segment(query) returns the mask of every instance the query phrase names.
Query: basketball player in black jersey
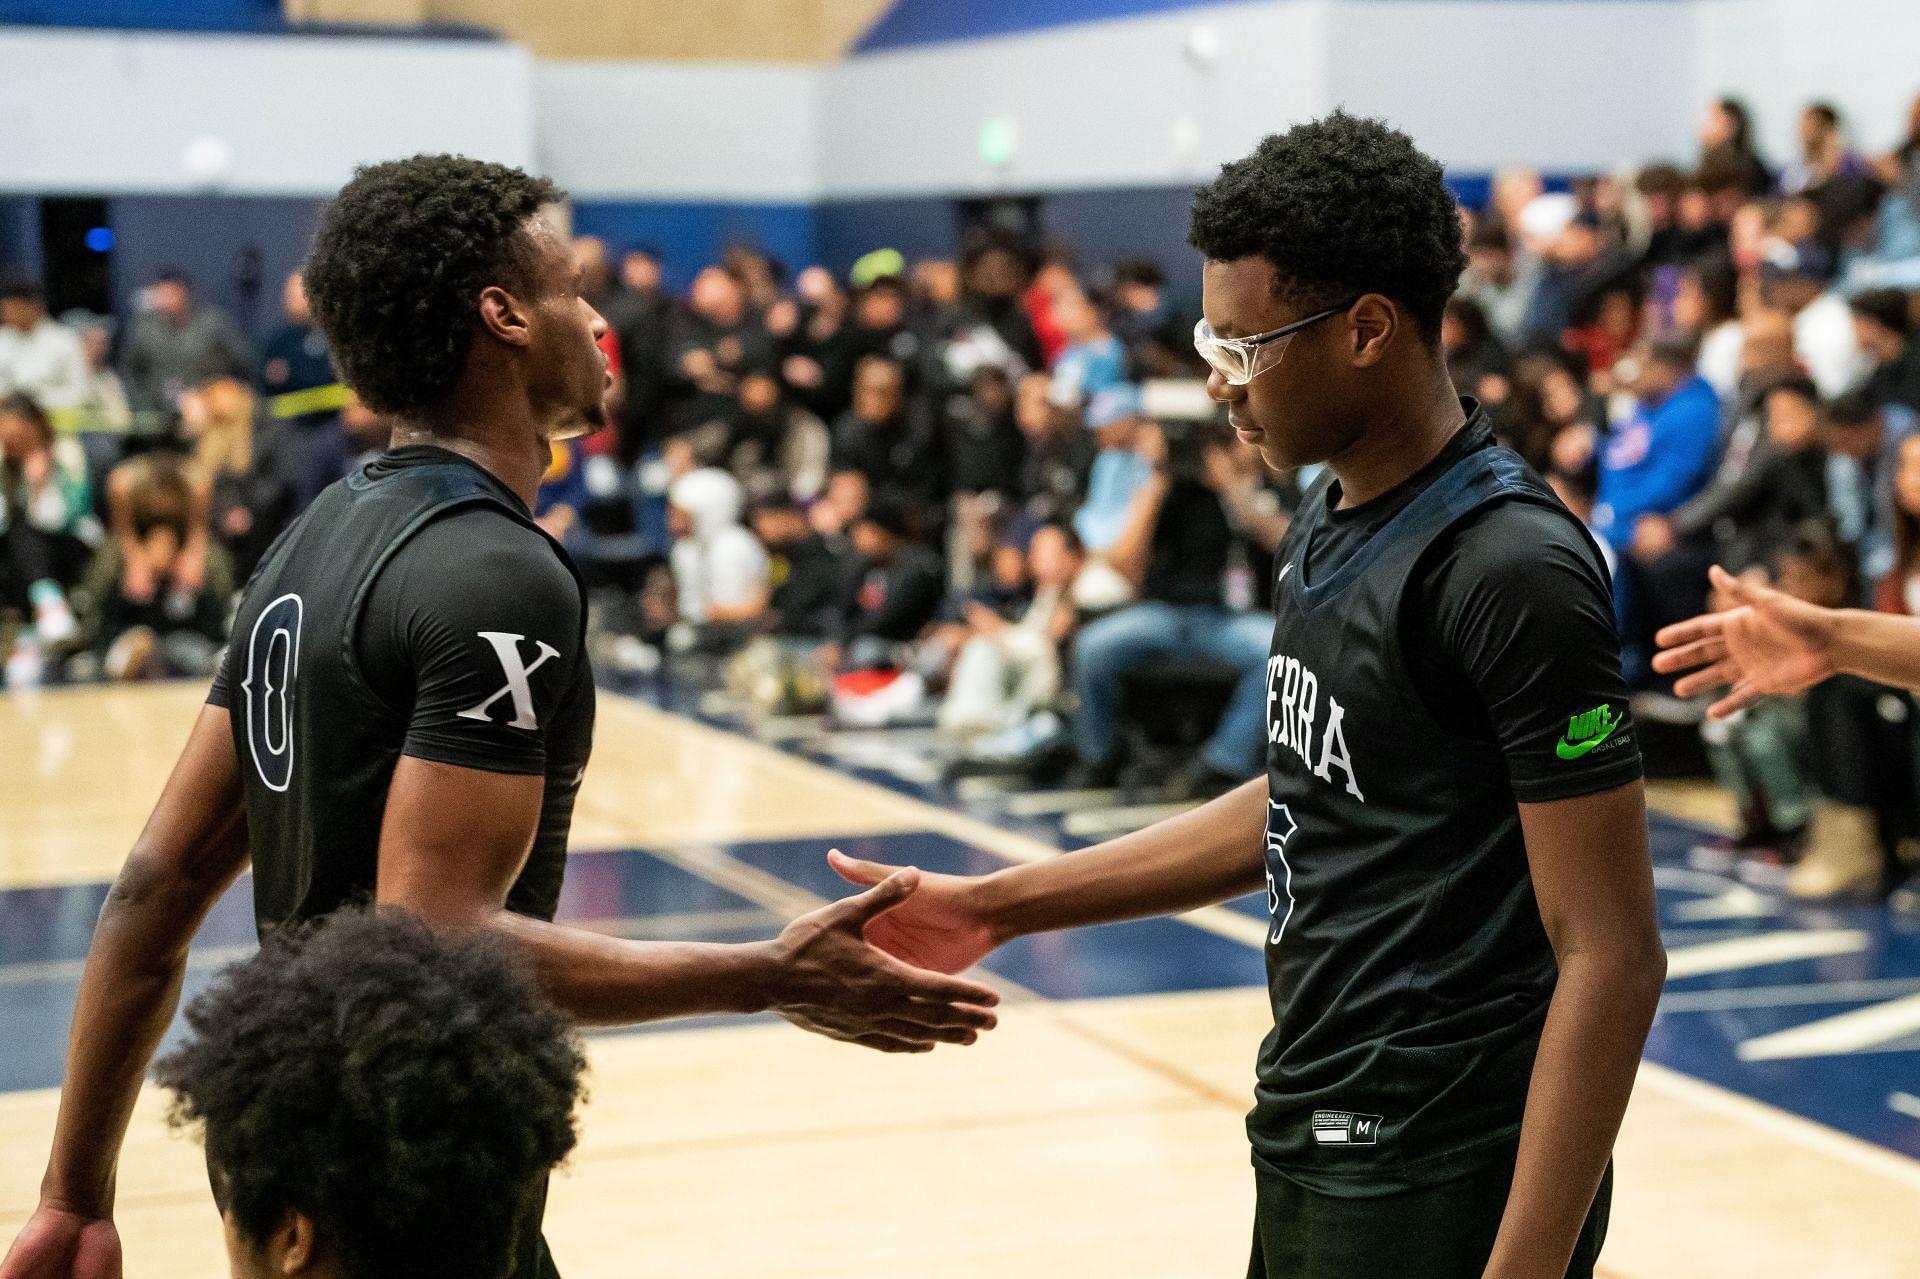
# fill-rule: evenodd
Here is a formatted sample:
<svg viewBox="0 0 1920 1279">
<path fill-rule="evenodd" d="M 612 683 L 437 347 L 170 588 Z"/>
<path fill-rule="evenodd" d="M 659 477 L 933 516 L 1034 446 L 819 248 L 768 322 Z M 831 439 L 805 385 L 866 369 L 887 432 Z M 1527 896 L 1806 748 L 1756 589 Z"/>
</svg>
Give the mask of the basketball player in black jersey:
<svg viewBox="0 0 1920 1279">
<path fill-rule="evenodd" d="M 1274 1026 L 1260 1053 L 1251 1136 L 1258 1211 L 1250 1274 L 1258 1279 L 1552 1279 L 1590 1275 L 1605 1229 L 1610 1151 L 1663 980 L 1637 753 L 1621 684 L 1606 570 L 1584 530 L 1516 456 L 1493 443 L 1484 409 L 1455 395 L 1438 342 L 1442 311 L 1463 266 L 1458 212 L 1437 165 L 1387 125 L 1339 113 L 1268 139 L 1196 196 L 1191 239 L 1206 257 L 1198 344 L 1233 429 L 1277 468 L 1327 463 L 1276 555 L 1276 627 L 1269 669 L 1268 773 L 1202 808 L 1102 846 L 975 880 L 929 876 L 911 902 L 868 926 L 867 937 L 913 963 L 958 972 L 1014 935 L 1190 909 L 1265 888 L 1271 917 L 1265 944 Z M 891 869 L 834 855 L 835 867 L 855 883 L 881 883 Z"/>
<path fill-rule="evenodd" d="M 213 903 L 251 862 L 261 926 L 311 919 L 363 898 L 403 907 L 436 928 L 492 930 L 524 948 L 548 993 L 583 1024 L 631 1023 L 684 1014 L 774 1011 L 805 1028 L 884 1051 L 926 1051 L 938 1042 L 968 1043 L 994 1022 L 991 989 L 905 964 L 861 940 L 861 926 L 909 897 L 919 879 L 909 874 L 792 922 L 774 941 L 739 945 L 636 943 L 553 924 L 572 808 L 588 754 L 594 710 L 582 587 L 568 559 L 528 513 L 554 440 L 601 425 L 608 369 L 596 345 L 606 324 L 585 299 L 567 242 L 540 213 L 560 193 L 520 171 L 459 158 L 424 156 L 361 170 L 325 214 L 306 274 L 313 307 L 347 382 L 368 406 L 396 417 L 391 451 L 327 491 L 271 548 L 244 593 L 226 663 L 163 794 L 104 905 L 79 993 L 53 1150 L 37 1210 L 0 1266 L 0 1279 L 116 1279 L 120 1249 L 111 1219 L 117 1158 L 143 1068 L 174 1012 L 192 934 Z M 554 1273 L 535 1228 L 515 1276 Z M 516 1206 L 473 1204 L 474 1213 L 510 1213 Z"/>
</svg>

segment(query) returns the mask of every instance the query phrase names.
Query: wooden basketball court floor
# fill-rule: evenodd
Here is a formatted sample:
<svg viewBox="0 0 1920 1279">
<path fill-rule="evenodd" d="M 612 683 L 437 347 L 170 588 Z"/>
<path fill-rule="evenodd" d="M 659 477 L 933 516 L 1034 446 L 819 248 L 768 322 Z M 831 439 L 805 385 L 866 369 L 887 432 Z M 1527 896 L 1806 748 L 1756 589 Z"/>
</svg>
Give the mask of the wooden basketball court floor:
<svg viewBox="0 0 1920 1279">
<path fill-rule="evenodd" d="M 581 1147 L 553 1188 L 547 1231 L 569 1279 L 627 1276 L 1239 1276 L 1250 1235 L 1251 1184 L 1242 1126 L 1255 1050 L 1268 1021 L 1260 970 L 1261 904 L 1239 903 L 1185 917 L 1026 940 L 992 957 L 986 975 L 1008 995 L 1002 1027 L 975 1047 L 897 1059 L 814 1039 L 770 1019 L 700 1022 L 594 1037 Z M 1602 1269 L 1616 1279 L 1884 1279 L 1920 1276 L 1920 940 L 1878 912 L 1806 912 L 1684 862 L 1698 829 L 1663 818 L 1655 833 L 1674 978 L 1617 1152 L 1617 1193 Z M 576 821 L 564 916 L 630 937 L 759 937 L 838 890 L 820 860 L 827 846 L 947 870 L 1040 857 L 1112 823 L 1111 800 L 973 794 L 985 803 L 943 802 L 869 739 L 780 748 L 629 698 L 603 693 L 596 751 Z M 61 1046 L 92 916 L 183 740 L 202 690 L 178 686 L 0 695 L 0 1248 L 29 1213 L 55 1111 Z M 136 1114 L 121 1173 L 118 1215 L 134 1279 L 180 1279 L 226 1273 L 197 1146 L 166 1131 L 151 1089 Z M 188 994 L 252 940 L 245 883 L 212 916 L 195 949 Z M 1698 814 L 1699 795 L 1668 797 Z"/>
</svg>

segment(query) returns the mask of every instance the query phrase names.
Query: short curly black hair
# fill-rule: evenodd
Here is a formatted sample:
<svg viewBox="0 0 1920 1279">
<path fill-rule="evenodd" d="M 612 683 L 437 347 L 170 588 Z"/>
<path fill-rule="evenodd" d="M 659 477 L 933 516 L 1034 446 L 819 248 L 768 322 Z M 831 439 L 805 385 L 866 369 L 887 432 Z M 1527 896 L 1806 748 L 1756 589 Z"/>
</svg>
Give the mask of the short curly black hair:
<svg viewBox="0 0 1920 1279">
<path fill-rule="evenodd" d="M 190 1039 L 156 1064 L 155 1079 L 176 1094 L 169 1119 L 176 1126 L 201 1125 L 216 1196 L 244 1239 L 263 1240 L 294 1210 L 309 1219 L 356 1279 L 500 1279 L 522 1247 L 546 1175 L 576 1144 L 574 1113 L 585 1064 L 578 1035 L 504 943 L 488 935 L 438 935 L 404 912 L 354 909 L 311 925 L 269 933 L 257 954 L 226 969 L 187 1009 Z"/>
<path fill-rule="evenodd" d="M 491 285 L 520 290 L 532 286 L 533 246 L 523 229 L 527 218 L 564 195 L 552 182 L 511 167 L 452 155 L 420 155 L 360 168 L 323 213 L 306 266 L 305 283 L 314 317 L 327 339 L 343 379 L 370 409 L 406 415 L 440 403 L 457 383 L 473 339 L 480 291 Z"/>
<path fill-rule="evenodd" d="M 1429 345 L 1437 340 L 1444 309 L 1466 265 L 1459 209 L 1437 162 L 1418 150 L 1410 138 L 1381 120 L 1337 112 L 1264 139 L 1249 157 L 1224 165 L 1217 179 L 1197 192 L 1191 211 L 1190 243 L 1210 260 L 1229 261 L 1259 255 L 1273 265 L 1281 298 L 1308 310 L 1334 305 L 1374 291 L 1404 306 Z"/>
</svg>

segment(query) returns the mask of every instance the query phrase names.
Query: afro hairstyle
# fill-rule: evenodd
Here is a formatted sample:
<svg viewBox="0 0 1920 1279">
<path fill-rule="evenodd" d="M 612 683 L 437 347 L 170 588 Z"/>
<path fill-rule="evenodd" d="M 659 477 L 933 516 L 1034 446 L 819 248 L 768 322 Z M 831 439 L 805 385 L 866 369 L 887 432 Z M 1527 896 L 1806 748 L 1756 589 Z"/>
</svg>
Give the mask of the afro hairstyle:
<svg viewBox="0 0 1920 1279">
<path fill-rule="evenodd" d="M 1209 260 L 1230 261 L 1258 255 L 1273 266 L 1279 297 L 1306 312 L 1332 306 L 1373 291 L 1403 306 L 1429 345 L 1437 341 L 1444 307 L 1466 265 L 1459 208 L 1436 161 L 1419 151 L 1409 137 L 1380 120 L 1337 112 L 1264 139 L 1250 156 L 1224 165 L 1218 177 L 1196 193 L 1192 209 L 1189 242 Z"/>
<path fill-rule="evenodd" d="M 461 375 L 477 324 L 480 292 L 491 285 L 523 290 L 532 286 L 535 249 L 523 226 L 538 209 L 563 197 L 551 182 L 511 167 L 451 155 L 420 155 L 360 168 L 323 213 L 304 274 L 315 320 L 328 340 L 340 374 L 364 404 L 376 411 L 405 415 L 430 407 L 448 397 Z"/>
<path fill-rule="evenodd" d="M 156 1064 L 155 1079 L 175 1094 L 169 1119 L 177 1127 L 200 1126 L 217 1200 L 244 1239 L 263 1240 L 294 1210 L 308 1219 L 355 1279 L 499 1279 L 528 1241 L 547 1175 L 572 1149 L 584 1061 L 578 1036 L 505 943 L 488 934 L 438 935 L 402 911 L 349 909 L 315 924 L 269 932 L 256 955 L 230 966 L 187 1008 L 188 1040 Z"/>
</svg>

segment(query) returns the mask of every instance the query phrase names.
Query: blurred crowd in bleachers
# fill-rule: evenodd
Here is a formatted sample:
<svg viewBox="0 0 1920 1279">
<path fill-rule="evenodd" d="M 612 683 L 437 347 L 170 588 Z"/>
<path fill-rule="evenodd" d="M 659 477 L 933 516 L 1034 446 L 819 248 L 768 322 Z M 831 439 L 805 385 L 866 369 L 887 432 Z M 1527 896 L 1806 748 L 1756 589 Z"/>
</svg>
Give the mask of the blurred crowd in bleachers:
<svg viewBox="0 0 1920 1279">
<path fill-rule="evenodd" d="M 617 376 L 609 431 L 558 446 L 536 517 L 580 562 L 594 591 L 595 658 L 607 672 L 694 671 L 759 715 L 830 714 L 842 725 L 934 725 L 952 767 L 1189 797 L 1214 793 L 1261 766 L 1272 553 L 1313 473 L 1274 475 L 1218 425 L 1192 345 L 1198 281 L 1169 281 L 1151 261 L 1093 262 L 992 229 L 974 230 L 947 259 L 910 262 L 880 247 L 842 276 L 737 246 L 671 296 L 657 250 L 580 238 L 577 249 Z M 1715 561 L 1825 604 L 1920 612 L 1920 102 L 1894 151 L 1863 153 L 1831 107 L 1806 108 L 1796 156 L 1761 156 L 1740 103 L 1720 101 L 1667 161 L 1552 188 L 1528 171 L 1499 174 L 1486 205 L 1462 214 L 1469 266 L 1442 333 L 1457 388 L 1489 406 L 1500 436 L 1549 479 L 1611 557 L 1627 674 L 1643 716 L 1695 719 L 1647 667 L 1654 630 L 1710 606 L 1705 568 Z M 340 387 L 295 276 L 286 283 L 284 326 L 259 351 L 178 277 L 151 281 L 136 315 L 49 317 L 30 280 L 0 288 L 0 601 L 7 682 L 207 674 L 218 655 L 233 593 L 277 531 L 389 430 Z M 1885 888 L 1899 877 L 1898 845 L 1920 831 L 1910 697 L 1860 680 L 1838 680 L 1707 730 L 1715 773 L 1740 801 L 1744 828 L 1734 850 L 1707 850 L 1811 896 Z"/>
</svg>

